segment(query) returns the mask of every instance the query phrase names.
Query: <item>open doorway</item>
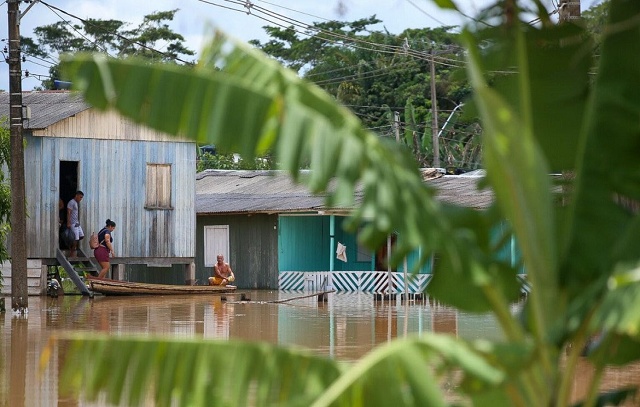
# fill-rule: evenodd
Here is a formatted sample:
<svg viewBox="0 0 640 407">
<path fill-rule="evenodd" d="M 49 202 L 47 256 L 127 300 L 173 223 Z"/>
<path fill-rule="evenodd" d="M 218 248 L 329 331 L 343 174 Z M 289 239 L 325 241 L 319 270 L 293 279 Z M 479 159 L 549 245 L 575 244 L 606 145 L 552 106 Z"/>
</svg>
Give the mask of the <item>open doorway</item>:
<svg viewBox="0 0 640 407">
<path fill-rule="evenodd" d="M 79 161 L 60 161 L 59 176 L 59 199 L 58 203 L 59 215 L 59 237 L 66 227 L 67 217 L 67 211 L 66 207 L 69 200 L 73 199 L 78 188 L 78 175 Z M 63 239 L 59 239 L 59 244 L 61 249 L 68 249 L 64 243 Z"/>
<path fill-rule="evenodd" d="M 387 246 L 389 242 L 385 241 L 376 251 L 375 266 L 375 270 L 380 271 L 387 271 L 388 267 L 388 262 L 389 256 L 387 252 L 388 248 Z M 388 240 L 390 240 L 391 251 L 395 250 L 394 249 L 397 238 L 397 234 L 392 234 L 388 236 Z M 396 272 L 398 268 L 392 268 L 391 271 Z"/>
</svg>

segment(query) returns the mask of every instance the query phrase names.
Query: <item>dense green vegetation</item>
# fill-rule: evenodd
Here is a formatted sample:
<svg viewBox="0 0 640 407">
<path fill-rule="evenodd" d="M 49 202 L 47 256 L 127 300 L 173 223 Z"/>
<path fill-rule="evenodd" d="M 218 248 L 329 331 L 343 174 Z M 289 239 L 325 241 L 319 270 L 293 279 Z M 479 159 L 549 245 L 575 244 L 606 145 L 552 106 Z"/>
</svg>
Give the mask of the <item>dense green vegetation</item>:
<svg viewBox="0 0 640 407">
<path fill-rule="evenodd" d="M 352 199 L 356 182 L 363 186 L 362 204 L 350 217 L 350 226 L 364 225 L 363 242 L 374 249 L 393 231 L 398 235 L 393 261 L 399 262 L 407 253 L 420 247 L 424 262 L 434 253 L 440 255 L 428 293 L 437 300 L 471 312 L 493 312 L 506 338 L 501 342 L 473 341 L 430 333 L 385 344 L 352 365 L 268 345 L 252 343 L 74 336 L 62 383 L 92 399 L 106 392 L 109 402 L 136 405 L 151 396 L 157 405 L 175 405 L 418 406 L 467 405 L 490 406 L 570 406 L 573 380 L 584 352 L 594 368 L 588 392 L 579 406 L 614 405 L 637 391 L 634 387 L 599 391 L 606 368 L 640 361 L 640 253 L 635 246 L 640 239 L 638 160 L 640 96 L 640 2 L 625 0 L 611 0 L 596 67 L 592 55 L 595 44 L 581 25 L 554 25 L 540 2 L 535 2 L 541 24 L 534 27 L 513 1 L 498 2 L 487 11 L 492 24 L 468 27 L 460 36 L 467 52 L 466 64 L 474 106 L 482 121 L 483 164 L 488 176 L 479 188 L 491 188 L 497 197 L 492 208 L 482 212 L 437 202 L 434 190 L 422 182 L 415 162 L 404 147 L 386 141 L 370 131 L 332 97 L 253 49 L 216 36 L 197 69 L 78 55 L 66 65 L 89 102 L 102 109 L 112 108 L 153 128 L 240 153 L 248 159 L 273 150 L 280 166 L 296 177 L 301 162 L 309 162 L 310 177 L 301 179 L 312 191 L 325 191 L 333 180 L 328 203 L 344 203 Z M 521 312 L 514 316 L 511 306 L 520 293 L 515 271 L 524 265 L 532 290 Z M 500 256 L 514 234 L 522 256 L 521 264 L 510 264 Z M 442 377 L 457 377 L 454 404 L 437 385 Z M 453 1 L 437 0 L 441 6 L 455 8 Z M 131 87 L 130 75 L 140 79 Z M 549 177 L 559 171 L 565 177 Z"/>
<path fill-rule="evenodd" d="M 459 34 L 454 33 L 452 27 L 408 29 L 399 34 L 372 30 L 368 27 L 381 21 L 373 17 L 352 22 L 329 21 L 315 24 L 303 34 L 294 26 L 286 28 L 264 27 L 271 39 L 263 44 L 257 40 L 250 43 L 326 91 L 360 118 L 364 126 L 380 136 L 395 139 L 398 132 L 403 143 L 411 149 L 419 165 L 425 167 L 433 165 L 431 85 L 435 86 L 438 114 L 438 132 L 442 129 L 440 150 L 441 166 L 452 168 L 476 169 L 480 164 L 480 147 L 478 139 L 481 129 L 476 118 L 458 120 L 461 110 L 452 116 L 453 111 L 470 96 L 470 86 L 464 75 L 464 50 L 459 43 Z M 435 76 L 432 81 L 430 66 L 433 57 Z M 443 126 L 450 115 L 452 119 L 444 130 Z M 400 113 L 396 123 L 394 112 Z"/>
<path fill-rule="evenodd" d="M 4 172 L 4 170 L 0 170 L 0 263 L 9 259 L 8 246 L 8 239 L 10 230 L 11 196 L 10 180 L 9 175 Z M 10 132 L 5 118 L 0 126 L 0 166 L 10 168 Z M 3 279 L 0 271 L 0 287 L 2 287 Z"/>
<path fill-rule="evenodd" d="M 233 154 L 219 154 L 203 153 L 198 155 L 198 158 L 196 166 L 196 171 L 199 172 L 209 169 L 236 170 L 270 170 L 276 168 L 270 156 L 262 157 L 256 157 L 252 160 L 246 160 Z"/>
</svg>

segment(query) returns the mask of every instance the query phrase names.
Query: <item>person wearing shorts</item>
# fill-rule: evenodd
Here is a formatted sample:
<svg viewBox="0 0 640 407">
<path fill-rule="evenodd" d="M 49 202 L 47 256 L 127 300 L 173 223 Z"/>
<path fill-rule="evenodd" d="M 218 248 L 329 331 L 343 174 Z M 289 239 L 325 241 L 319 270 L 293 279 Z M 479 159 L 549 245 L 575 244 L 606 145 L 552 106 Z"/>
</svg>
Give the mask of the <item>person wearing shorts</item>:
<svg viewBox="0 0 640 407">
<path fill-rule="evenodd" d="M 75 194 L 74 198 L 69 201 L 67 205 L 67 228 L 73 231 L 74 236 L 74 240 L 71 244 L 69 248 L 69 257 L 76 257 L 77 253 L 77 249 L 79 245 L 79 241 L 83 239 L 84 235 L 83 231 L 79 222 L 79 202 L 84 198 L 84 193 L 78 190 Z"/>
<path fill-rule="evenodd" d="M 98 233 L 98 239 L 99 245 L 94 251 L 94 256 L 99 263 L 101 267 L 98 277 L 102 279 L 106 277 L 110 268 L 110 258 L 116 256 L 112 245 L 113 239 L 113 232 L 116 226 L 115 222 L 107 218 L 105 227 Z"/>
<path fill-rule="evenodd" d="M 213 267 L 214 275 L 208 279 L 209 281 L 209 285 L 217 285 L 224 286 L 231 282 L 235 281 L 235 276 L 229 264 L 229 263 L 224 262 L 224 256 L 220 254 L 217 257 L 217 263 Z"/>
</svg>

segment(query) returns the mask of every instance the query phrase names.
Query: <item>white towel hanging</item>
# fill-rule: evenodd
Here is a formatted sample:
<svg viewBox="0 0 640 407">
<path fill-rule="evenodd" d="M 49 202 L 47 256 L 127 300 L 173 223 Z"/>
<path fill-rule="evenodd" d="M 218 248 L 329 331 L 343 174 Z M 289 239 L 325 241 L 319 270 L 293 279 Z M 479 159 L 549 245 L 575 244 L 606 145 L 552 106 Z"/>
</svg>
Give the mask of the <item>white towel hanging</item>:
<svg viewBox="0 0 640 407">
<path fill-rule="evenodd" d="M 336 255 L 337 259 L 338 259 L 344 262 L 347 262 L 346 246 L 338 242 L 337 244 Z"/>
</svg>

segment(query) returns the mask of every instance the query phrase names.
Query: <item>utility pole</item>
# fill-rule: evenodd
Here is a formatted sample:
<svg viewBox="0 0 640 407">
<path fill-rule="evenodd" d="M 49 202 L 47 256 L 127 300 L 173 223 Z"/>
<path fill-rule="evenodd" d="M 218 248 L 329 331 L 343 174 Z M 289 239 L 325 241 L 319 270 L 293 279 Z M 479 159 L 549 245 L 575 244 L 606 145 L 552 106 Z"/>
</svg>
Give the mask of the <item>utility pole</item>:
<svg viewBox="0 0 640 407">
<path fill-rule="evenodd" d="M 394 111 L 394 127 L 396 142 L 400 144 L 400 114 L 398 111 Z"/>
<path fill-rule="evenodd" d="M 438 135 L 438 114 L 436 93 L 435 72 L 434 56 L 435 54 L 433 49 L 431 49 L 430 54 L 431 55 L 430 62 L 431 91 L 432 115 L 432 143 L 434 159 L 433 160 L 433 164 L 434 168 L 440 168 L 439 140 Z"/>
<path fill-rule="evenodd" d="M 21 63 L 20 33 L 19 26 L 21 17 L 19 8 L 20 0 L 7 0 L 8 8 L 9 59 L 10 125 L 10 150 L 11 162 L 10 167 L 12 200 L 11 205 L 11 282 L 12 310 L 24 313 L 28 310 L 27 261 L 26 234 L 24 161 L 22 109 L 22 91 L 21 82 L 22 78 Z"/>
</svg>

